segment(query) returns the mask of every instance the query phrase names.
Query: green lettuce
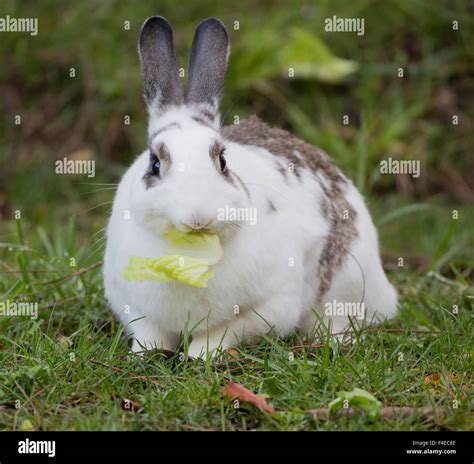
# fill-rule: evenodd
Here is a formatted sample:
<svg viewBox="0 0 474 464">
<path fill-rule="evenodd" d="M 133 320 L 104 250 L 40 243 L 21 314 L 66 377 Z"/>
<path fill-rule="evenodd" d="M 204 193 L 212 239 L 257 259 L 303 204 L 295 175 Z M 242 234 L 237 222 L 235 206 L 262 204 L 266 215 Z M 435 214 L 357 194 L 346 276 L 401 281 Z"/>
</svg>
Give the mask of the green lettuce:
<svg viewBox="0 0 474 464">
<path fill-rule="evenodd" d="M 182 233 L 174 227 L 165 233 L 166 241 L 163 256 L 154 258 L 131 256 L 127 267 L 122 271 L 122 277 L 127 280 L 132 281 L 157 280 L 161 282 L 176 281 L 201 288 L 207 287 L 207 282 L 216 274 L 209 266 L 217 263 L 223 257 L 223 250 L 217 235 L 198 232 Z"/>
<path fill-rule="evenodd" d="M 373 395 L 366 391 L 359 388 L 354 388 L 351 392 L 341 391 L 337 393 L 338 397 L 329 404 L 329 410 L 330 414 L 335 414 L 340 408 L 344 407 L 344 402 L 346 401 L 348 406 L 358 407 L 362 409 L 370 420 L 375 421 L 381 413 L 382 403 L 376 399 Z"/>
</svg>

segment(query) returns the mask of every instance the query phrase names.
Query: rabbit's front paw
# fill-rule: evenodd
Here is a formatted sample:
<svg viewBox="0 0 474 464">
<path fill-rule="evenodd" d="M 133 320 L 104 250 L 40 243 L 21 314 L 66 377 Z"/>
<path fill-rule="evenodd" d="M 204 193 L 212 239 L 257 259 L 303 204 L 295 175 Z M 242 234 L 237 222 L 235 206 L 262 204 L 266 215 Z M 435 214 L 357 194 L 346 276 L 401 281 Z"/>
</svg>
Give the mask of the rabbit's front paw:
<svg viewBox="0 0 474 464">
<path fill-rule="evenodd" d="M 215 340 L 210 336 L 207 333 L 199 336 L 194 336 L 188 348 L 188 356 L 195 358 L 206 359 L 207 353 L 211 359 L 215 359 L 227 348 L 223 346 L 220 338 Z"/>
<path fill-rule="evenodd" d="M 143 319 L 136 322 L 133 327 L 133 342 L 131 350 L 134 353 L 140 354 L 150 350 L 159 349 L 170 350 L 172 351 L 176 349 L 179 340 L 179 336 L 165 332 L 153 324 Z"/>
</svg>

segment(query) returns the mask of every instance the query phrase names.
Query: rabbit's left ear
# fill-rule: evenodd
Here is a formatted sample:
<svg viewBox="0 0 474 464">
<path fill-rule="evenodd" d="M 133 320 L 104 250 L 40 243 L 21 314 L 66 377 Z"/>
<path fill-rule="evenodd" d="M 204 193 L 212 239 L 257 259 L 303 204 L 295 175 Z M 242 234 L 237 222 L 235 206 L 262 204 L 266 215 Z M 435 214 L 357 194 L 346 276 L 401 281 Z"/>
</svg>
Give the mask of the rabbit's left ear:
<svg viewBox="0 0 474 464">
<path fill-rule="evenodd" d="M 229 52 L 229 40 L 227 31 L 223 23 L 219 20 L 215 18 L 210 18 L 203 21 L 196 29 L 189 60 L 187 86 L 185 100 L 186 104 L 199 104 L 206 113 L 212 112 L 212 120 L 218 116 L 219 103 L 223 94 L 225 74 Z"/>
<path fill-rule="evenodd" d="M 179 74 L 179 66 L 174 47 L 172 29 L 169 23 L 165 18 L 159 16 L 155 16 L 147 19 L 143 25 L 140 33 L 139 44 L 139 54 L 144 84 L 146 98 L 149 108 L 154 109 L 160 109 L 166 106 L 183 104 L 184 98 L 181 80 Z"/>
</svg>

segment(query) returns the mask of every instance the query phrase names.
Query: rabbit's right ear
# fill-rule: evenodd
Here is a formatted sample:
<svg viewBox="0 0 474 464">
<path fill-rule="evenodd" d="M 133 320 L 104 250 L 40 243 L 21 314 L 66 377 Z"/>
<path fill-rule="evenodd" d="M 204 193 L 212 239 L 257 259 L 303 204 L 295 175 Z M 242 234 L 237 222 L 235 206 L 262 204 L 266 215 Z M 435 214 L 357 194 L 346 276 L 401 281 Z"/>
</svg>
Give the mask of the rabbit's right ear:
<svg viewBox="0 0 474 464">
<path fill-rule="evenodd" d="M 146 98 L 150 110 L 154 110 L 162 108 L 166 106 L 182 104 L 184 100 L 182 84 L 179 74 L 179 67 L 173 44 L 173 37 L 171 25 L 165 18 L 159 16 L 155 16 L 147 19 L 142 26 L 139 39 L 139 54 Z"/>
</svg>

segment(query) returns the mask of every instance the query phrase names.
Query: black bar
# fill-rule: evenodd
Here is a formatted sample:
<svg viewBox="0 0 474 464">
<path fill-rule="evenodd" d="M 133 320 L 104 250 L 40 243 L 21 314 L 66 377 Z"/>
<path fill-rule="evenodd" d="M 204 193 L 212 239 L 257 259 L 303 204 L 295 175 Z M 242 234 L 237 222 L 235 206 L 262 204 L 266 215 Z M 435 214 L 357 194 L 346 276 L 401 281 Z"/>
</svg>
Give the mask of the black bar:
<svg viewBox="0 0 474 464">
<path fill-rule="evenodd" d="M 71 458 L 103 457 L 126 457 L 205 456 L 236 457 L 242 456 L 319 457 L 397 457 L 405 459 L 410 458 L 432 462 L 473 462 L 474 450 L 472 444 L 473 436 L 466 432 L 30 432 L 2 432 L 0 436 L 0 464 L 22 461 L 69 462 Z M 54 457 L 49 457 L 45 454 L 19 454 L 20 446 L 35 451 L 37 442 L 55 441 Z M 421 450 L 409 455 L 406 450 Z"/>
</svg>

